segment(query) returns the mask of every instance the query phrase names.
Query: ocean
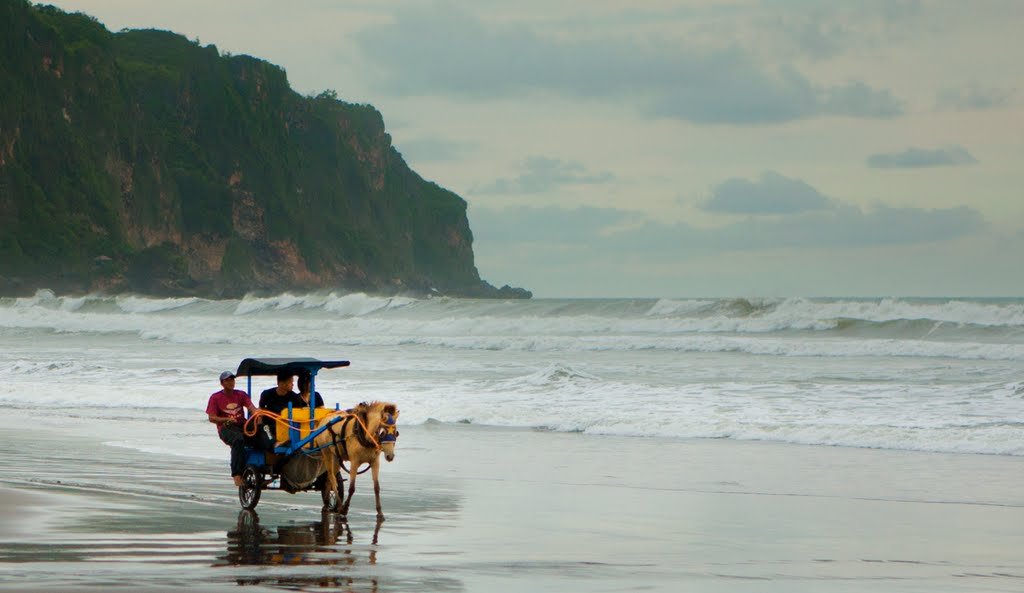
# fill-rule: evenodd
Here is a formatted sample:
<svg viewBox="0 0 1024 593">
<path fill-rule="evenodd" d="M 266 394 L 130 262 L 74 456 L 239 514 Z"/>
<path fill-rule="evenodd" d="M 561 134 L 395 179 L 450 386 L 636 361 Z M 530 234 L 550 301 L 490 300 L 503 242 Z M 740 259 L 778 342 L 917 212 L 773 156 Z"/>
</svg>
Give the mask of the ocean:
<svg viewBox="0 0 1024 593">
<path fill-rule="evenodd" d="M 225 459 L 225 452 L 205 418 L 205 406 L 222 370 L 234 370 L 244 357 L 307 356 L 351 361 L 351 367 L 321 372 L 316 385 L 329 405 L 348 407 L 360 401 L 387 400 L 399 404 L 401 425 L 462 423 L 647 439 L 726 439 L 867 448 L 1015 456 L 1024 455 L 1024 299 L 786 298 L 744 299 L 540 299 L 520 301 L 390 297 L 327 293 L 221 300 L 127 296 L 61 296 L 42 289 L 30 298 L 0 298 L 0 403 L 80 433 L 103 436 L 108 444 L 169 455 Z M 163 438 L 154 440 L 148 431 L 117 430 L 129 419 L 160 423 Z M 270 377 L 253 378 L 253 393 L 274 385 Z"/>
<path fill-rule="evenodd" d="M 225 300 L 128 296 L 61 296 L 43 289 L 30 298 L 0 298 L 0 406 L 0 590 L 89 591 L 114 588 L 155 593 L 173 590 L 332 591 L 595 591 L 599 590 L 804 591 L 1020 591 L 1024 573 L 1019 554 L 1024 507 L 1019 480 L 1024 444 L 1024 299 L 540 299 L 517 301 L 393 297 L 325 293 Z M 241 510 L 229 475 L 228 452 L 204 413 L 221 371 L 236 369 L 242 358 L 284 356 L 350 360 L 350 367 L 321 371 L 316 387 L 330 406 L 389 399 L 401 409 L 395 461 L 380 468 L 383 522 L 376 520 L 371 473 L 359 479 L 348 517 L 322 512 L 319 493 L 265 492 L 256 511 Z M 273 377 L 256 377 L 253 393 L 274 385 Z"/>
</svg>

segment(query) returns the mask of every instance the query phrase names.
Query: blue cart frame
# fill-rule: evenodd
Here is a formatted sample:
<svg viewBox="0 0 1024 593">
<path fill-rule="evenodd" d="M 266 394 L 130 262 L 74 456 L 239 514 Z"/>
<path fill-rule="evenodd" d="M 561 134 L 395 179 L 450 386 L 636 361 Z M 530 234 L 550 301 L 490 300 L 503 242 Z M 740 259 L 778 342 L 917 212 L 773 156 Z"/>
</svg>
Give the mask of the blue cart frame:
<svg viewBox="0 0 1024 593">
<path fill-rule="evenodd" d="M 271 449 L 262 449 L 246 445 L 246 466 L 242 475 L 243 482 L 239 489 L 239 502 L 244 509 L 254 509 L 258 503 L 262 490 L 281 490 L 281 467 L 296 455 L 306 455 L 314 453 L 322 449 L 307 447 L 315 438 L 334 424 L 343 420 L 342 416 L 333 417 L 317 430 L 314 416 L 315 397 L 310 395 L 309 434 L 303 439 L 298 421 L 289 422 L 289 439 L 281 445 L 276 445 Z M 235 374 L 247 379 L 247 392 L 251 400 L 253 395 L 252 380 L 253 376 L 275 376 L 283 372 L 299 375 L 308 374 L 310 378 L 310 393 L 315 395 L 316 375 L 322 369 L 348 367 L 351 363 L 346 360 L 323 361 L 312 358 L 294 358 L 247 358 L 241 361 Z M 335 493 L 325 488 L 326 474 L 318 477 L 312 488 L 304 490 L 320 490 L 325 510 L 336 510 L 338 503 Z M 292 405 L 288 404 L 287 417 L 292 418 Z M 339 485 L 344 481 L 340 472 L 338 476 Z"/>
</svg>

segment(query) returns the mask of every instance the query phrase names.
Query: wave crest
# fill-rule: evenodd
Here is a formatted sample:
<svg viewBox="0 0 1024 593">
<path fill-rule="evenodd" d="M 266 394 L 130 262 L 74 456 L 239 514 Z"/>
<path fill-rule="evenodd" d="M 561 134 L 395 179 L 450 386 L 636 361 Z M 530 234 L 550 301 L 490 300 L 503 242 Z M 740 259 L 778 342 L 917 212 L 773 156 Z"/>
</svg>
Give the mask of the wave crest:
<svg viewBox="0 0 1024 593">
<path fill-rule="evenodd" d="M 318 309 L 333 313 L 343 317 L 359 317 L 379 311 L 404 307 L 416 302 L 417 299 L 405 297 L 379 297 L 360 293 L 340 294 L 333 292 L 327 294 L 321 293 L 299 294 L 286 293 L 269 297 L 258 297 L 247 295 L 236 305 L 234 315 L 246 315 L 270 311 L 283 311 L 291 309 Z"/>
<path fill-rule="evenodd" d="M 600 377 L 574 368 L 568 365 L 560 364 L 553 364 L 547 367 L 529 375 L 513 380 L 518 384 L 526 384 L 536 386 L 548 386 L 552 384 L 569 383 L 575 384 L 601 381 Z"/>
</svg>

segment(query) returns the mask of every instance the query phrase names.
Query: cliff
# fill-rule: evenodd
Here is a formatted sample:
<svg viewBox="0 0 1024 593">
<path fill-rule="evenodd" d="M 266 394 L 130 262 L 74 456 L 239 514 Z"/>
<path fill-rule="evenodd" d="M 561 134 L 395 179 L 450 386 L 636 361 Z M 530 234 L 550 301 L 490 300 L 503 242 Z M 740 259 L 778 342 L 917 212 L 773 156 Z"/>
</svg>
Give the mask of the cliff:
<svg viewBox="0 0 1024 593">
<path fill-rule="evenodd" d="M 90 17 L 18 0 L 0 0 L 0 245 L 0 293 L 21 292 L 43 286 L 68 291 L 122 291 L 231 297 L 246 293 L 324 289 L 387 291 L 427 291 L 470 296 L 530 296 L 522 289 L 496 289 L 480 279 L 475 266 L 465 200 L 413 172 L 391 144 L 381 114 L 371 106 L 345 103 L 329 91 L 312 98 L 291 91 L 284 69 L 253 57 L 223 55 L 212 45 L 202 46 L 177 34 L 154 30 L 110 31 Z"/>
</svg>

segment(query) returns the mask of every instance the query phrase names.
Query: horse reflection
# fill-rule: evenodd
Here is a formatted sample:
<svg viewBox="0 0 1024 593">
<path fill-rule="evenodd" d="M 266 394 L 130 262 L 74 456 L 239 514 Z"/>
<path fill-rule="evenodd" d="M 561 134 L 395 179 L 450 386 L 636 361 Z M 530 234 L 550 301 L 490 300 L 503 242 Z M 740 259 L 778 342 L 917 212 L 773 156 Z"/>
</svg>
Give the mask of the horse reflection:
<svg viewBox="0 0 1024 593">
<path fill-rule="evenodd" d="M 258 514 L 253 510 L 241 510 L 235 530 L 227 532 L 227 551 L 219 565 L 338 566 L 342 568 L 357 565 L 361 558 L 353 553 L 353 534 L 347 522 L 334 513 L 323 511 L 320 521 L 285 525 L 269 528 L 260 525 Z M 350 576 L 336 575 L 307 576 L 279 574 L 270 577 L 238 578 L 238 584 L 272 583 L 284 586 L 310 585 L 355 587 L 353 591 L 377 591 L 377 579 L 355 579 Z M 382 521 L 377 520 L 371 544 L 377 545 Z M 377 549 L 369 549 L 367 561 L 376 565 Z"/>
</svg>

